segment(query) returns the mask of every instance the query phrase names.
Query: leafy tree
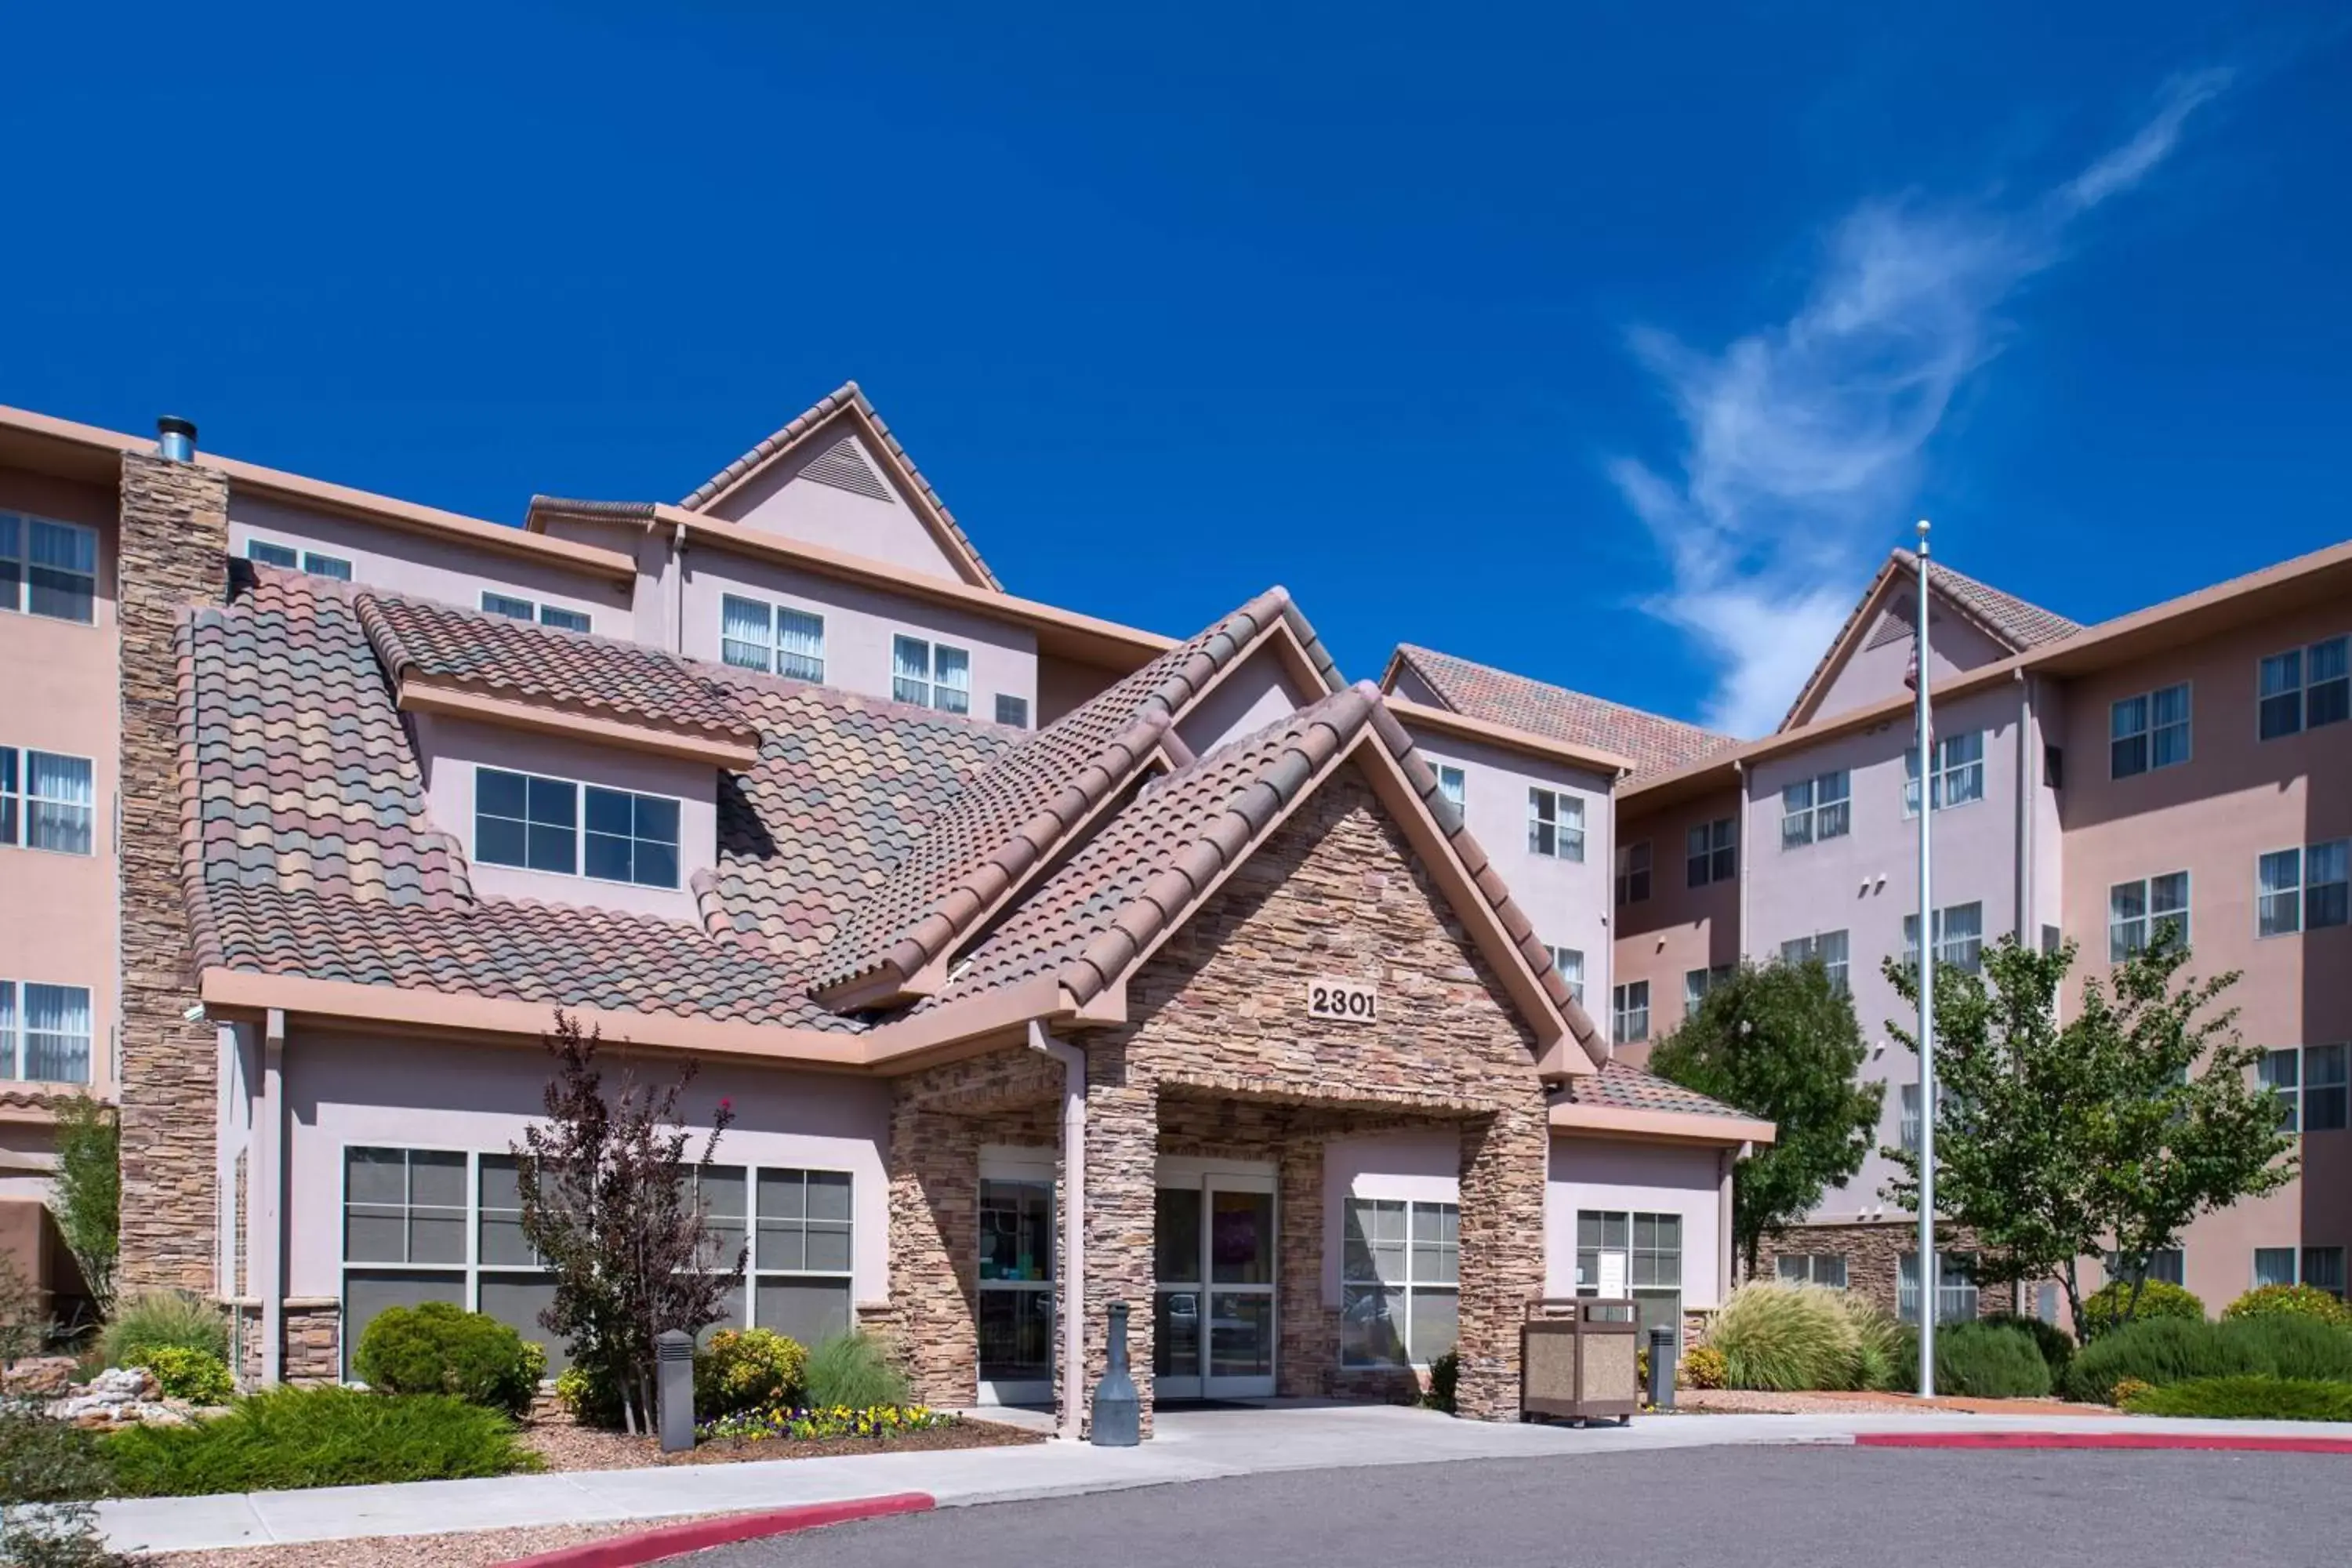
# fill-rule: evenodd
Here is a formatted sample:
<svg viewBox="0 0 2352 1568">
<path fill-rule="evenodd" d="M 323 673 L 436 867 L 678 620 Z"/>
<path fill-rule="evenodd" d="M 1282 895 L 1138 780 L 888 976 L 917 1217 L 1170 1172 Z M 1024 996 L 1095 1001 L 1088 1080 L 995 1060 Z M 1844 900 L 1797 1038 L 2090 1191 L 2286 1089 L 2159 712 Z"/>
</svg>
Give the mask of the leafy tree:
<svg viewBox="0 0 2352 1568">
<path fill-rule="evenodd" d="M 2239 976 L 2233 972 L 2200 981 L 2181 974 L 2189 954 L 2178 942 L 2162 939 L 2117 966 L 2109 977 L 2088 976 L 2072 1018 L 2061 1023 L 2058 1005 L 2078 952 L 2073 941 L 2047 954 L 2021 944 L 2011 935 L 1985 952 L 1982 977 L 1937 963 L 1937 1202 L 1941 1214 L 1977 1235 L 1976 1277 L 1986 1283 L 2058 1279 L 2078 1327 L 2085 1322 L 2078 1260 L 2113 1248 L 2129 1286 L 2116 1320 L 2128 1322 L 2137 1311 L 2149 1262 L 2200 1214 L 2277 1189 L 2293 1170 L 2276 1097 L 2251 1081 L 2263 1050 L 2239 1038 L 2235 1009 L 2217 1005 Z M 1917 1155 L 1888 1149 L 1903 1170 L 1885 1195 L 1917 1212 Z M 1885 972 L 1905 1000 L 1916 1004 L 1918 981 L 1913 966 L 1888 960 Z M 1916 1037 L 1890 1020 L 1890 1032 L 1916 1051 Z"/>
<path fill-rule="evenodd" d="M 93 1098 L 76 1094 L 56 1100 L 55 1161 L 51 1206 L 66 1246 L 77 1261 L 100 1317 L 111 1317 L 114 1309 L 116 1271 L 120 1247 L 120 1127 L 114 1110 Z"/>
<path fill-rule="evenodd" d="M 1693 1013 L 1653 1050 L 1649 1067 L 1657 1075 L 1777 1124 L 1777 1142 L 1738 1165 L 1734 1180 L 1734 1239 L 1748 1278 L 1754 1276 L 1760 1242 L 1811 1212 L 1828 1188 L 1849 1180 L 1862 1169 L 1880 1112 L 1884 1085 L 1857 1083 L 1855 1074 L 1867 1055 L 1849 994 L 1834 984 L 1817 958 L 1801 963 L 1743 964 L 1731 977 L 1712 988 Z"/>
<path fill-rule="evenodd" d="M 677 1113 L 698 1064 L 686 1059 L 673 1082 L 657 1089 L 640 1084 L 625 1060 L 617 1089 L 608 1093 L 597 1059 L 602 1033 L 583 1031 L 574 1018 L 558 1011 L 553 1033 L 543 1038 L 555 1064 L 545 1095 L 546 1122 L 528 1128 L 517 1155 L 521 1230 L 556 1277 L 555 1300 L 540 1317 L 544 1327 L 566 1338 L 575 1364 L 615 1391 L 629 1431 L 651 1430 L 656 1335 L 676 1329 L 691 1334 L 724 1316 L 727 1293 L 741 1279 L 746 1248 L 724 1256 L 696 1193 L 698 1169 L 709 1166 L 733 1113 L 729 1100 L 719 1100 L 698 1160 L 688 1159 L 691 1136 Z"/>
</svg>

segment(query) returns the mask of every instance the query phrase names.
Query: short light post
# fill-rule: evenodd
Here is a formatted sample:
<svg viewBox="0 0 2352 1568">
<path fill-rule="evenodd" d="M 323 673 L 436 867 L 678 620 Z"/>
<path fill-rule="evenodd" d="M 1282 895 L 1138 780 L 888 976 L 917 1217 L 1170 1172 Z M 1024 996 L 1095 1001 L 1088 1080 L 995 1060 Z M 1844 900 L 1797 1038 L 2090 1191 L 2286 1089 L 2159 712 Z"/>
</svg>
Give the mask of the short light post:
<svg viewBox="0 0 2352 1568">
<path fill-rule="evenodd" d="M 1676 1330 L 1670 1325 L 1657 1324 L 1649 1329 L 1648 1402 L 1654 1410 L 1673 1409 L 1675 1383 Z"/>
<path fill-rule="evenodd" d="M 693 1336 L 674 1329 L 658 1334 L 656 1341 L 657 1422 L 662 1451 L 667 1453 L 690 1450 L 695 1445 L 695 1418 L 693 1380 Z"/>
</svg>

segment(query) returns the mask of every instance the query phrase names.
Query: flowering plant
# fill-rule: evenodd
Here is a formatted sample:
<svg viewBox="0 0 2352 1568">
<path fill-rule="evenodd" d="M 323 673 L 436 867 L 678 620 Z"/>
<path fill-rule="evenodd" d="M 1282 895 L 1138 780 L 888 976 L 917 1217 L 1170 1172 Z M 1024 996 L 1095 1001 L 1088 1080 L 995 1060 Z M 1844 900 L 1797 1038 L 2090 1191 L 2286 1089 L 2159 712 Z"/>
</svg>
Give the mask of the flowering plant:
<svg viewBox="0 0 2352 1568">
<path fill-rule="evenodd" d="M 749 1409 L 698 1424 L 697 1439 L 734 1438 L 754 1441 L 782 1438 L 802 1440 L 856 1437 L 887 1440 L 903 1434 L 955 1426 L 957 1415 L 921 1405 L 834 1406 L 820 1408 L 779 1405 Z"/>
</svg>

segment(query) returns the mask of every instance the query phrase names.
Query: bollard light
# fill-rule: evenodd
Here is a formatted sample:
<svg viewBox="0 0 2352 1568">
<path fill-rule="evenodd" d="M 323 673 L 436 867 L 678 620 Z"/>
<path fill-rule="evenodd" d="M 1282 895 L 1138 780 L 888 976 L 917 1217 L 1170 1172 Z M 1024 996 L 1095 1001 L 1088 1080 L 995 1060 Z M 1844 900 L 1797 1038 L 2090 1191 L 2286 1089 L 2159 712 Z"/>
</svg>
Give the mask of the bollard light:
<svg viewBox="0 0 2352 1568">
<path fill-rule="evenodd" d="M 694 1342 L 691 1335 L 674 1329 L 656 1335 L 656 1396 L 661 1448 L 666 1453 L 689 1450 L 695 1446 L 695 1421 L 693 1375 Z"/>
</svg>

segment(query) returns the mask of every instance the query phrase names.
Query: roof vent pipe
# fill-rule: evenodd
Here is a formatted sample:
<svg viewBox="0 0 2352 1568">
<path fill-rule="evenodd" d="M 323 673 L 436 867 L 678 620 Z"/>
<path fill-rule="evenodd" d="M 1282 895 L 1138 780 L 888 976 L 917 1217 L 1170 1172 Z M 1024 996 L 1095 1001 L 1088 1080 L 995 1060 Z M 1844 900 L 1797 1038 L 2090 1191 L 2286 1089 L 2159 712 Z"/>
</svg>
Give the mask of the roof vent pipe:
<svg viewBox="0 0 2352 1568">
<path fill-rule="evenodd" d="M 182 463 L 193 462 L 194 457 L 197 428 L 194 422 L 179 416 L 166 415 L 157 419 L 158 452 L 164 460 Z"/>
</svg>

